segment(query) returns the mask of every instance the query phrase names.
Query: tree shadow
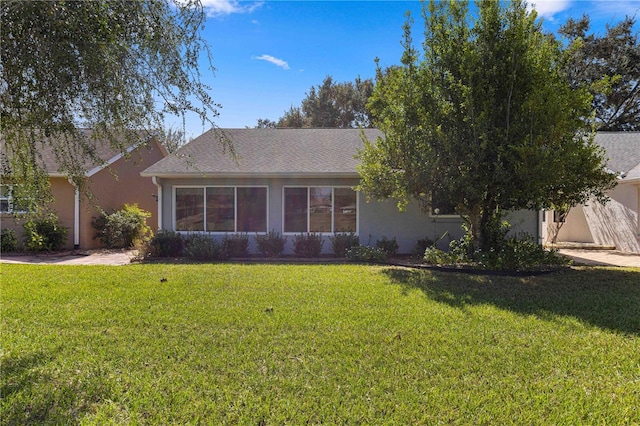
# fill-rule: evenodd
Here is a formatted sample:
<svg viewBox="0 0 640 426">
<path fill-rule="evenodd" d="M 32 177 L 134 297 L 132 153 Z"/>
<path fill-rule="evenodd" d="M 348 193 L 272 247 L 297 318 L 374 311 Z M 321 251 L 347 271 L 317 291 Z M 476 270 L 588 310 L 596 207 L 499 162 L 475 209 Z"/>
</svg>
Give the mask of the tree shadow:
<svg viewBox="0 0 640 426">
<path fill-rule="evenodd" d="M 71 376 L 55 377 L 49 364 L 53 360 L 53 355 L 43 352 L 32 353 L 9 355 L 2 358 L 0 368 L 0 394 L 2 398 L 0 423 L 8 425 L 43 424 L 64 424 L 77 423 L 83 416 L 91 411 L 91 404 L 107 397 L 106 384 L 94 386 L 90 389 L 83 388 L 81 379 L 75 380 Z"/>
<path fill-rule="evenodd" d="M 618 270 L 611 268 L 592 268 L 572 269 L 560 272 L 528 277 L 517 277 L 477 275 L 397 268 L 385 268 L 384 272 L 392 281 L 401 285 L 405 291 L 419 289 L 432 300 L 460 308 L 471 305 L 490 304 L 500 308 L 523 314 L 535 315 L 545 319 L 555 315 L 574 317 L 591 325 L 612 330 L 617 332 L 640 335 L 640 271 L 626 270 Z"/>
</svg>

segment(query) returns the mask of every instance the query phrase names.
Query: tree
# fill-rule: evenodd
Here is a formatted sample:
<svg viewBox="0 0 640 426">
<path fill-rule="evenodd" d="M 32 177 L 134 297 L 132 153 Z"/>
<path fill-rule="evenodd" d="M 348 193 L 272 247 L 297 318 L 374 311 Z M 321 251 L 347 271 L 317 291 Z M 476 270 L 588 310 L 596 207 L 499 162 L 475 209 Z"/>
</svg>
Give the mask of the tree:
<svg viewBox="0 0 640 426">
<path fill-rule="evenodd" d="M 569 19 L 559 32 L 567 37 L 569 42 L 567 48 L 572 58 L 567 64 L 567 73 L 573 87 L 587 85 L 593 96 L 593 106 L 595 110 L 597 127 L 603 131 L 640 131 L 640 45 L 638 41 L 638 33 L 633 33 L 635 18 L 628 17 L 614 26 L 607 26 L 606 34 L 601 36 L 587 33 L 590 27 L 590 18 L 585 15 L 579 20 Z"/>
<path fill-rule="evenodd" d="M 161 130 L 159 136 L 164 147 L 167 149 L 168 153 L 173 153 L 181 147 L 187 143 L 184 130 L 171 127 Z"/>
<path fill-rule="evenodd" d="M 199 34 L 206 18 L 202 5 L 197 0 L 90 1 L 61 1 L 52 2 L 3 1 L 0 6 L 1 25 L 0 32 L 0 112 L 3 150 L 7 160 L 3 179 L 9 179 L 26 187 L 45 189 L 47 181 L 40 155 L 43 147 L 48 146 L 55 153 L 60 172 L 65 173 L 80 187 L 84 182 L 84 166 L 87 161 L 99 162 L 94 152 L 96 141 L 106 141 L 114 148 L 122 150 L 137 141 L 146 139 L 154 128 L 161 128 L 166 114 L 183 114 L 190 111 L 199 115 L 203 123 L 211 124 L 219 106 L 212 101 L 208 87 L 201 83 L 199 67 L 202 57 L 209 58 L 209 71 L 213 71 L 207 43 Z M 94 140 L 88 140 L 81 128 L 91 128 Z"/>
<path fill-rule="evenodd" d="M 488 250 L 498 244 L 500 225 L 504 210 L 537 209 L 566 200 L 572 203 L 584 201 L 593 196 L 604 200 L 604 191 L 613 185 L 615 178 L 605 171 L 603 153 L 594 143 L 584 119 L 589 116 L 591 98 L 585 88 L 570 88 L 562 69 L 563 58 L 559 43 L 551 36 L 543 34 L 534 12 L 528 12 L 524 1 L 514 0 L 507 5 L 493 1 L 477 2 L 478 16 L 472 23 L 466 1 L 431 2 L 424 6 L 425 34 L 422 60 L 412 43 L 410 15 L 404 27 L 404 51 L 400 65 L 382 71 L 378 66 L 375 91 L 368 105 L 385 137 L 374 141 L 364 140 L 365 146 L 360 153 L 360 189 L 377 199 L 396 198 L 401 208 L 411 199 L 417 200 L 425 210 L 437 202 L 453 205 L 466 222 L 475 249 Z"/>
<path fill-rule="evenodd" d="M 373 91 L 373 81 L 369 79 L 362 80 L 359 76 L 354 82 L 334 83 L 332 76 L 327 76 L 320 87 L 312 86 L 299 107 L 292 106 L 277 122 L 266 119 L 259 119 L 255 128 L 347 128 L 372 127 L 370 114 L 366 107 L 367 102 Z"/>
</svg>

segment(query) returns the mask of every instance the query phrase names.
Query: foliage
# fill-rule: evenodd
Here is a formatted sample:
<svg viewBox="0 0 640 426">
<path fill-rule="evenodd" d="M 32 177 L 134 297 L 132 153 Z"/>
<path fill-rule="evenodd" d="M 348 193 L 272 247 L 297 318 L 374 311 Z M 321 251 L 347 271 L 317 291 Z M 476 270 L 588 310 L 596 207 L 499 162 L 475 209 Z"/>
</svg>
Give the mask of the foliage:
<svg viewBox="0 0 640 426">
<path fill-rule="evenodd" d="M 398 244 L 395 237 L 389 239 L 385 236 L 383 236 L 382 239 L 376 241 L 375 246 L 385 251 L 386 254 L 392 256 L 396 254 L 399 248 Z"/>
<path fill-rule="evenodd" d="M 223 238 L 222 245 L 223 257 L 232 257 L 241 258 L 249 256 L 248 245 L 249 247 L 249 239 L 247 234 L 243 233 L 239 233 L 237 234 L 227 235 Z"/>
<path fill-rule="evenodd" d="M 435 242 L 426 236 L 425 238 L 419 239 L 416 241 L 416 245 L 414 249 L 414 253 L 418 255 L 424 255 L 425 251 L 430 247 L 434 247 L 435 246 Z"/>
<path fill-rule="evenodd" d="M 49 213 L 41 216 L 33 216 L 28 218 L 23 225 L 25 242 L 24 246 L 27 251 L 57 251 L 64 247 L 67 242 L 67 237 L 68 229 L 61 225 L 55 213 Z"/>
<path fill-rule="evenodd" d="M 150 213 L 140 208 L 135 204 L 125 204 L 123 208 L 108 214 L 102 211 L 98 218 L 93 218 L 91 224 L 97 231 L 94 238 L 99 238 L 106 247 L 111 248 L 130 248 L 140 240 L 148 240 L 151 236 L 152 232 L 150 227 L 146 223 L 147 218 L 151 217 Z"/>
<path fill-rule="evenodd" d="M 283 237 L 279 232 L 273 230 L 265 234 L 256 234 L 255 239 L 257 246 L 258 251 L 264 256 L 269 257 L 277 257 L 281 255 L 284 250 L 287 240 L 287 236 Z"/>
<path fill-rule="evenodd" d="M 209 88 L 200 82 L 201 71 L 213 73 L 208 43 L 200 34 L 207 14 L 198 0 L 86 1 L 63 1 L 52 2 L 4 1 L 0 3 L 0 54 L 2 71 L 0 85 L 0 113 L 2 117 L 3 151 L 10 174 L 15 183 L 28 184 L 46 179 L 41 154 L 45 148 L 54 153 L 59 172 L 69 176 L 79 188 L 84 189 L 86 167 L 101 164 L 96 151 L 96 141 L 106 142 L 114 149 L 122 152 L 136 142 L 146 140 L 151 133 L 136 130 L 161 128 L 168 115 L 183 115 L 188 112 L 196 113 L 204 123 L 212 124 L 218 108 L 209 95 Z M 93 129 L 90 136 L 82 128 Z M 43 194 L 33 192 L 34 199 Z"/>
<path fill-rule="evenodd" d="M 564 60 L 560 45 L 552 36 L 543 33 L 534 11 L 528 12 L 524 2 L 478 2 L 478 20 L 470 19 L 467 1 L 432 1 L 424 5 L 425 33 L 422 58 L 413 46 L 410 17 L 404 28 L 402 65 L 385 69 L 377 68 L 376 87 L 368 106 L 385 136 L 375 141 L 365 140 L 358 169 L 361 177 L 359 188 L 376 199 L 395 198 L 402 209 L 412 198 L 429 210 L 432 192 L 448 197 L 438 201 L 455 207 L 468 224 L 474 247 L 489 251 L 492 242 L 489 234 L 494 222 L 501 222 L 504 210 L 538 209 L 567 200 L 573 203 L 591 198 L 606 199 L 605 191 L 614 185 L 615 177 L 606 172 L 603 151 L 594 143 L 585 119 L 590 115 L 590 96 L 586 88 L 570 87 L 561 66 Z"/>
<path fill-rule="evenodd" d="M 324 242 L 322 234 L 314 233 L 303 233 L 295 236 L 293 243 L 293 249 L 296 256 L 306 258 L 311 258 L 320 256 Z"/>
<path fill-rule="evenodd" d="M 149 243 L 150 255 L 154 257 L 177 257 L 182 255 L 184 247 L 184 240 L 181 234 L 174 231 L 166 230 L 159 230 L 151 239 Z"/>
<path fill-rule="evenodd" d="M 569 265 L 568 260 L 558 254 L 556 250 L 547 250 L 535 241 L 533 237 L 525 234 L 506 237 L 507 227 L 502 227 L 499 232 L 504 232 L 503 239 L 494 243 L 494 247 L 487 251 L 473 250 L 472 242 L 468 233 L 458 240 L 451 241 L 448 253 L 433 246 L 427 248 L 424 253 L 424 261 L 429 264 L 442 265 L 452 265 L 463 264 L 480 269 L 514 271 L 528 271 L 544 269 L 550 267 Z"/>
<path fill-rule="evenodd" d="M 359 76 L 354 82 L 335 83 L 331 76 L 327 76 L 318 88 L 313 85 L 303 100 L 300 107 L 291 106 L 277 122 L 267 119 L 258 119 L 255 128 L 349 128 L 372 127 L 372 120 L 366 104 L 373 91 L 373 81 L 369 79 L 362 80 Z"/>
<path fill-rule="evenodd" d="M 16 251 L 18 247 L 18 240 L 14 230 L 5 228 L 0 231 L 0 252 L 4 252 L 3 253 Z"/>
<path fill-rule="evenodd" d="M 361 265 L 247 265 L 235 264 L 137 264 L 120 267 L 98 266 L 2 265 L 2 345 L 0 378 L 2 423 L 9 425 L 50 424 L 191 424 L 196 419 L 203 424 L 468 424 L 633 424 L 638 417 L 638 352 L 640 348 L 640 269 L 589 267 L 531 277 L 484 276 Z"/>
<path fill-rule="evenodd" d="M 387 252 L 381 248 L 366 246 L 358 245 L 352 247 L 346 251 L 346 258 L 353 262 L 365 262 L 380 263 L 386 261 L 387 257 Z"/>
<path fill-rule="evenodd" d="M 359 236 L 353 232 L 348 233 L 337 233 L 329 237 L 329 239 L 332 245 L 332 249 L 335 255 L 339 257 L 345 256 L 347 250 L 354 246 L 359 246 L 360 244 Z"/>
<path fill-rule="evenodd" d="M 588 86 L 593 98 L 596 125 L 600 131 L 640 131 L 640 46 L 637 32 L 632 32 L 637 18 L 628 16 L 623 20 L 612 26 L 607 26 L 606 35 L 588 34 L 590 26 L 590 18 L 584 14 L 579 20 L 569 19 L 559 32 L 568 38 L 567 52 L 570 57 L 565 66 L 569 80 L 573 87 Z"/>
<path fill-rule="evenodd" d="M 169 128 L 163 128 L 160 133 L 159 137 L 160 141 L 170 154 L 176 152 L 180 147 L 184 146 L 187 142 L 184 130 L 171 127 Z"/>
<path fill-rule="evenodd" d="M 223 251 L 221 245 L 216 242 L 211 236 L 203 234 L 199 234 L 192 234 L 188 237 L 184 251 L 185 257 L 196 260 L 218 260 L 223 258 Z"/>
</svg>

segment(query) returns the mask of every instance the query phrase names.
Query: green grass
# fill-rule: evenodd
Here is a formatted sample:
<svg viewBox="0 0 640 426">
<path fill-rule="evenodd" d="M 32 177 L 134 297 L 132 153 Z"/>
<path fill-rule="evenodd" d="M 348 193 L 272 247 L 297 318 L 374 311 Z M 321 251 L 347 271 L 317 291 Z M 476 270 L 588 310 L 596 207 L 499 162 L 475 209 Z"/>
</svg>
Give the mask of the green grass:
<svg viewBox="0 0 640 426">
<path fill-rule="evenodd" d="M 640 269 L 587 268 L 527 278 L 477 276 L 354 265 L 176 265 L 155 264 L 118 267 L 1 265 L 1 424 L 307 424 L 640 424 Z"/>
</svg>

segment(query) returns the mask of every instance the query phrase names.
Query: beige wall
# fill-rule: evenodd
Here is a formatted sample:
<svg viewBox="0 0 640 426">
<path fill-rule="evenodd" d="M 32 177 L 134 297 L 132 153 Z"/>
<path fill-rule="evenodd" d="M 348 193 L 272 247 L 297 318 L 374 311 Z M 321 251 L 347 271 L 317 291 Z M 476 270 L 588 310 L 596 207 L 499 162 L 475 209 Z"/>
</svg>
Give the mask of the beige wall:
<svg viewBox="0 0 640 426">
<path fill-rule="evenodd" d="M 82 249 L 96 248 L 101 246 L 100 240 L 93 238 L 96 231 L 91 225 L 92 218 L 98 216 L 98 207 L 109 213 L 113 210 L 121 209 L 124 204 L 130 204 L 137 203 L 139 207 L 151 213 L 152 217 L 147 220 L 147 224 L 153 229 L 157 228 L 157 203 L 156 198 L 157 188 L 149 177 L 141 177 L 139 173 L 166 156 L 166 151 L 157 143 L 152 143 L 150 148 L 142 147 L 130 153 L 129 158 L 121 158 L 109 167 L 98 172 L 90 177 L 89 188 L 95 198 L 91 200 L 83 196 L 80 205 L 80 221 L 79 244 Z"/>
</svg>

